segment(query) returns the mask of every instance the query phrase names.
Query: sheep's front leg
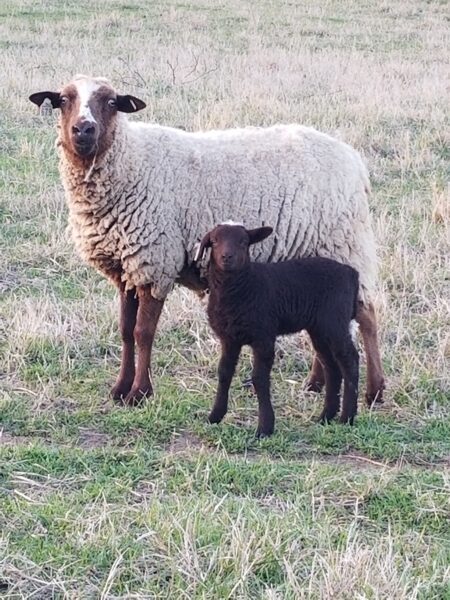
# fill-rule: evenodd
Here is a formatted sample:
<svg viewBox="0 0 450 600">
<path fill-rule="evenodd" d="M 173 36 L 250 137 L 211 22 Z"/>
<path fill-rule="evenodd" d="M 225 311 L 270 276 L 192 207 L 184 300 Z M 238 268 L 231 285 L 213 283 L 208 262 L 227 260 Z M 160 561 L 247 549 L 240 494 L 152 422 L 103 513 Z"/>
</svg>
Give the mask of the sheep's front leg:
<svg viewBox="0 0 450 600">
<path fill-rule="evenodd" d="M 154 338 L 157 326 L 164 302 L 156 299 L 151 295 L 151 285 L 137 287 L 138 306 L 134 336 L 135 341 L 138 348 L 138 357 L 135 375 L 131 389 L 125 399 L 125 404 L 132 405 L 139 404 L 144 397 L 150 396 L 153 392 L 150 375 L 151 355 Z"/>
<path fill-rule="evenodd" d="M 120 372 L 117 380 L 111 391 L 111 394 L 114 400 L 121 400 L 125 398 L 130 391 L 135 375 L 134 349 L 135 345 L 134 336 L 134 332 L 138 307 L 138 300 L 136 296 L 136 289 L 125 291 L 125 287 L 122 283 L 120 286 L 120 328 L 122 339 L 122 350 Z"/>
<path fill-rule="evenodd" d="M 273 433 L 275 418 L 270 396 L 270 375 L 274 359 L 274 348 L 275 340 L 270 340 L 264 343 L 252 346 L 254 359 L 254 364 L 252 374 L 252 380 L 257 395 L 259 408 L 258 423 L 256 434 L 257 437 L 265 437 L 269 436 Z"/>
<path fill-rule="evenodd" d="M 228 344 L 222 340 L 222 352 L 218 367 L 218 387 L 214 404 L 208 418 L 210 423 L 218 423 L 222 420 L 226 413 L 228 408 L 228 398 L 230 386 L 240 354 L 241 348 L 240 344 Z"/>
</svg>

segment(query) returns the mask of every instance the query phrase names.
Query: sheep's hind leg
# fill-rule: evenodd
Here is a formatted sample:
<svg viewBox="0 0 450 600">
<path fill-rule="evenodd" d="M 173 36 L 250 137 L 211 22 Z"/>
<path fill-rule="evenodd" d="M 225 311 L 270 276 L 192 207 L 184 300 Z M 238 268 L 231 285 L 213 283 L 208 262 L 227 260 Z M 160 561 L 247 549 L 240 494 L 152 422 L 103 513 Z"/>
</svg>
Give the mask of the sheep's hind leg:
<svg viewBox="0 0 450 600">
<path fill-rule="evenodd" d="M 325 375 L 323 366 L 317 354 L 315 354 L 312 367 L 307 381 L 306 388 L 307 391 L 316 392 L 320 392 L 323 388 L 325 384 Z"/>
<path fill-rule="evenodd" d="M 111 391 L 112 398 L 115 400 L 121 400 L 125 398 L 131 389 L 135 374 L 135 350 L 134 331 L 138 306 L 138 302 L 135 289 L 131 290 L 125 291 L 125 286 L 121 283 L 120 290 L 120 328 L 122 339 L 122 350 L 120 371 L 116 382 Z"/>
<path fill-rule="evenodd" d="M 367 378 L 366 401 L 369 407 L 374 403 L 383 403 L 383 392 L 385 387 L 385 383 L 378 342 L 376 317 L 374 307 L 371 302 L 366 306 L 359 302 L 356 315 L 356 319 L 360 326 L 361 332 L 363 338 L 367 364 Z"/>
<path fill-rule="evenodd" d="M 275 418 L 270 396 L 270 375 L 274 359 L 274 340 L 252 346 L 254 358 L 254 363 L 252 375 L 252 380 L 258 399 L 259 410 L 258 421 L 258 425 L 256 433 L 256 437 L 265 437 L 269 436 L 273 433 Z"/>
<path fill-rule="evenodd" d="M 135 375 L 131 389 L 124 401 L 126 405 L 133 405 L 140 404 L 143 398 L 150 396 L 153 392 L 150 375 L 151 357 L 153 342 L 159 318 L 165 301 L 158 300 L 152 297 L 150 284 L 137 288 L 138 304 L 136 323 L 134 331 L 134 336 L 136 344 L 138 348 L 138 357 Z"/>
<path fill-rule="evenodd" d="M 230 385 L 232 380 L 239 357 L 241 346 L 222 342 L 222 353 L 218 368 L 218 387 L 214 404 L 208 418 L 210 423 L 218 423 L 222 420 L 226 413 L 228 408 L 228 397 Z"/>
</svg>

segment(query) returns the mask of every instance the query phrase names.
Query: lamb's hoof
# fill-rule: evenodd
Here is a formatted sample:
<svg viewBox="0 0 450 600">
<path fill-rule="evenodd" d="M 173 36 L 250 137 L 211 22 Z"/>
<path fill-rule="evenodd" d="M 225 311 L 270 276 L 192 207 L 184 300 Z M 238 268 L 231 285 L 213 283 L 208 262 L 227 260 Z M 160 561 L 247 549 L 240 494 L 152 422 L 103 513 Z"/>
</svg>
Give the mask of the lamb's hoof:
<svg viewBox="0 0 450 600">
<path fill-rule="evenodd" d="M 329 423 L 334 419 L 335 415 L 336 414 L 325 413 L 327 412 L 322 412 L 319 417 L 318 416 L 317 422 L 322 425 L 325 425 Z"/>
<path fill-rule="evenodd" d="M 263 439 L 270 437 L 273 433 L 274 432 L 274 428 L 270 428 L 264 429 L 258 427 L 257 431 L 256 429 L 255 437 L 260 440 Z"/>
<path fill-rule="evenodd" d="M 123 400 L 123 404 L 126 406 L 131 406 L 135 407 L 138 406 L 142 406 L 147 398 L 153 394 L 153 390 L 151 386 L 147 386 L 145 387 L 133 387 Z"/>
<path fill-rule="evenodd" d="M 366 403 L 369 408 L 376 404 L 383 404 L 384 402 L 383 394 L 385 387 L 384 380 L 375 392 L 367 391 L 365 397 Z"/>
<path fill-rule="evenodd" d="M 324 386 L 324 382 L 315 379 L 311 379 L 307 381 L 305 389 L 310 392 L 319 393 L 321 392 Z"/>
<path fill-rule="evenodd" d="M 209 414 L 208 418 L 208 422 L 211 424 L 217 424 L 221 422 L 224 416 L 225 415 L 218 412 L 213 411 Z"/>
<path fill-rule="evenodd" d="M 125 382 L 127 381 L 118 381 L 112 388 L 110 393 L 113 400 L 119 402 L 124 401 L 131 389 L 133 381 Z"/>
<path fill-rule="evenodd" d="M 340 424 L 353 426 L 354 422 L 354 415 L 352 416 L 344 415 L 344 414 L 340 416 L 339 421 Z"/>
</svg>

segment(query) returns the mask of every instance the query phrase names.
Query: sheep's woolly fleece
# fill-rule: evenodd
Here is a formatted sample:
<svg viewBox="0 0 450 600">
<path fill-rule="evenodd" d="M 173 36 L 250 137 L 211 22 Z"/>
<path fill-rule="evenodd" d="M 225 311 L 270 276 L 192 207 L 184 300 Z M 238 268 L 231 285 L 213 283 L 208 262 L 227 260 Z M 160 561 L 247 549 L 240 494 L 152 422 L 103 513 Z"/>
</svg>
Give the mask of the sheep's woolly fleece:
<svg viewBox="0 0 450 600">
<path fill-rule="evenodd" d="M 128 288 L 151 283 L 153 296 L 162 300 L 172 288 L 186 261 L 193 262 L 197 242 L 217 224 L 228 219 L 244 223 L 247 228 L 269 225 L 274 228 L 274 235 L 252 248 L 252 258 L 261 261 L 277 261 L 295 257 L 318 255 L 334 258 L 355 268 L 360 274 L 360 297 L 366 303 L 372 296 L 376 274 L 375 246 L 368 206 L 369 181 L 366 169 L 358 153 L 348 145 L 316 130 L 298 125 L 279 125 L 266 128 L 249 128 L 191 133 L 167 127 L 128 121 L 125 115 L 119 113 L 112 147 L 95 164 L 88 178 L 69 161 L 61 148 L 60 170 L 67 194 L 72 234 L 77 248 L 83 258 L 107 275 L 113 266 L 122 265 L 123 278 Z"/>
</svg>

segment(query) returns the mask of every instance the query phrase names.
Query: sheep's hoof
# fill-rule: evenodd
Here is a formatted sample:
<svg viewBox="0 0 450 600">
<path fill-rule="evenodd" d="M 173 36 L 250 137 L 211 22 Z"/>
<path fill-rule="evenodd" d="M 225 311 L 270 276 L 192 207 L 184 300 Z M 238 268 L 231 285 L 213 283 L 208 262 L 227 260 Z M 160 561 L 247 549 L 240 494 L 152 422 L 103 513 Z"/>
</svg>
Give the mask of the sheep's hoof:
<svg viewBox="0 0 450 600">
<path fill-rule="evenodd" d="M 127 396 L 131 389 L 133 381 L 118 381 L 113 387 L 110 392 L 111 396 L 114 401 L 123 401 Z"/>
<path fill-rule="evenodd" d="M 383 394 L 385 387 L 384 380 L 375 392 L 367 391 L 365 397 L 366 403 L 369 408 L 376 404 L 384 404 Z"/>
<path fill-rule="evenodd" d="M 306 384 L 306 391 L 317 393 L 319 393 L 323 390 L 324 382 L 316 379 L 309 379 Z"/>
<path fill-rule="evenodd" d="M 252 378 L 250 377 L 251 378 L 247 378 L 242 381 L 242 386 L 244 389 L 248 389 L 252 394 L 256 394 L 256 391 L 254 387 Z"/>
<path fill-rule="evenodd" d="M 123 400 L 123 404 L 127 406 L 141 406 L 147 398 L 153 394 L 153 390 L 151 386 L 141 388 L 137 388 L 133 387 Z"/>
</svg>

